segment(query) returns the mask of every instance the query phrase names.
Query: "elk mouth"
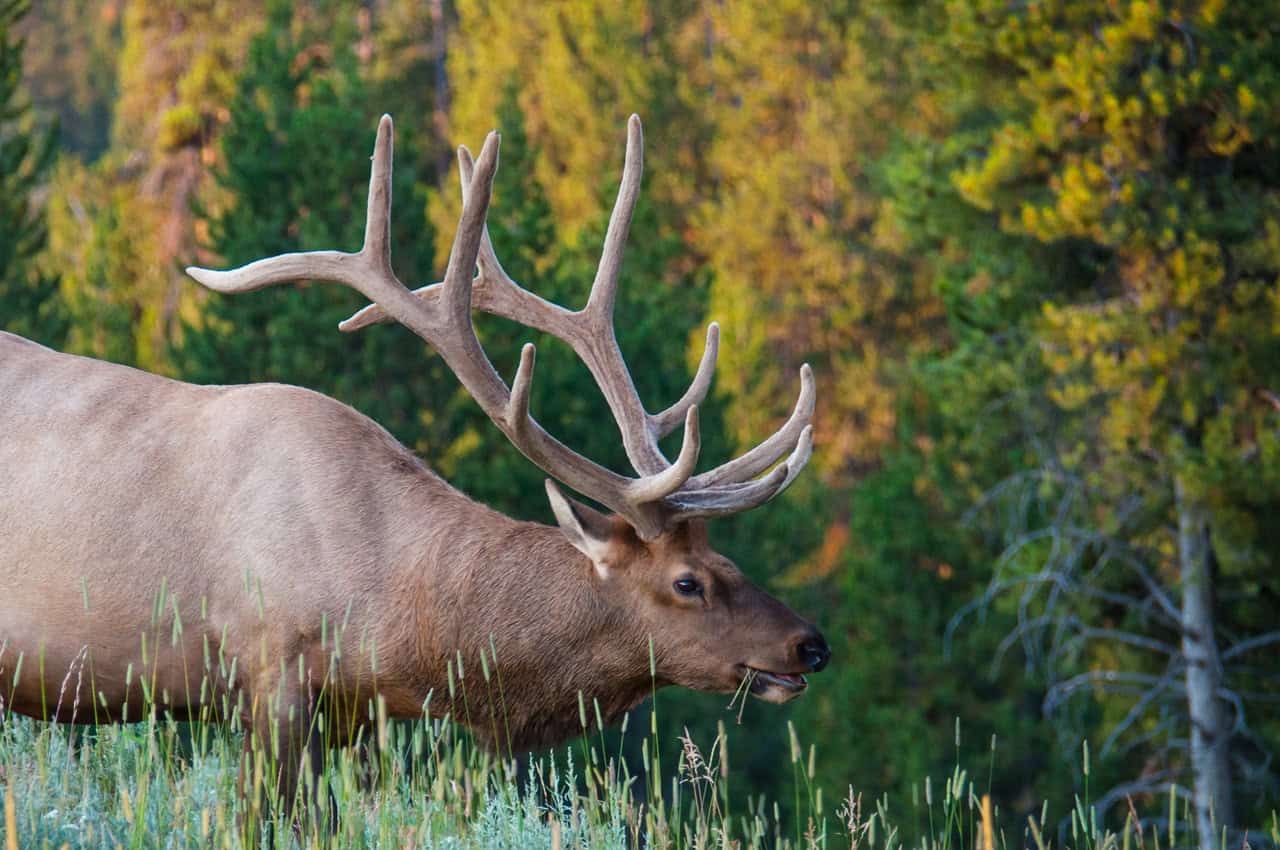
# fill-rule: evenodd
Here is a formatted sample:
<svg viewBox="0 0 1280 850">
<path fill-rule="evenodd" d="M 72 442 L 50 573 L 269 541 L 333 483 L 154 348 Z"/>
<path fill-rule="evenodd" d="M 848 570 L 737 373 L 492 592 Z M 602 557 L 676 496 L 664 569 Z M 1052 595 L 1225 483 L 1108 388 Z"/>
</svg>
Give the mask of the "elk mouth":
<svg viewBox="0 0 1280 850">
<path fill-rule="evenodd" d="M 749 682 L 749 691 L 754 696 L 767 702 L 784 703 L 800 695 L 807 687 L 807 679 L 805 675 L 796 673 L 792 674 L 773 672 L 744 665 L 744 670 Z"/>
</svg>

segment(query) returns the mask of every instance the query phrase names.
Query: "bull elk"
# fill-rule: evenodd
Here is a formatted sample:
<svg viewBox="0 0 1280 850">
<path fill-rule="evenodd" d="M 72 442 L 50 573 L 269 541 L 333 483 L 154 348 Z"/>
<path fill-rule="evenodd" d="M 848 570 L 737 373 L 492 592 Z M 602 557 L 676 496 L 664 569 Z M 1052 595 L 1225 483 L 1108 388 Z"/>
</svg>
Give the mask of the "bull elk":
<svg viewBox="0 0 1280 850">
<path fill-rule="evenodd" d="M 549 476 L 545 488 L 559 528 L 507 518 L 453 489 L 373 421 L 331 398 L 292 385 L 195 386 L 105 362 L 60 353 L 0 332 L 0 692 L 7 710 L 58 721 L 137 719 L 144 708 L 135 670 L 147 669 L 149 699 L 175 716 L 234 691 L 243 697 L 233 708 L 255 734 L 279 736 L 295 756 L 314 747 L 313 721 L 326 693 L 356 694 L 351 713 L 375 695 L 391 717 L 453 714 L 491 748 L 522 750 L 554 744 L 579 732 L 579 697 L 597 701 L 605 722 L 616 720 L 658 685 L 731 693 L 743 685 L 764 701 L 785 702 L 806 689 L 805 675 L 826 665 L 830 651 L 818 630 L 754 584 L 708 544 L 703 521 L 760 506 L 792 483 L 810 455 L 815 390 L 806 366 L 794 412 L 778 431 L 740 457 L 698 475 L 698 406 L 708 390 L 717 354 L 718 326 L 710 325 L 700 365 L 685 395 L 659 414 L 645 411 L 615 340 L 613 311 L 622 253 L 641 180 L 642 135 L 638 117 L 630 118 L 622 182 L 587 305 L 577 312 L 549 303 L 512 281 L 496 258 L 485 224 L 500 142 L 491 132 L 477 160 L 458 149 L 464 207 L 443 281 L 410 293 L 392 271 L 389 246 L 392 122 L 382 117 L 373 154 L 364 245 L 358 253 L 321 251 L 273 256 L 231 271 L 187 270 L 213 291 L 238 294 L 302 278 L 338 282 L 358 290 L 373 303 L 340 325 L 346 332 L 394 319 L 433 346 L 502 434 Z M 586 363 L 612 411 L 636 477 L 620 475 L 576 453 L 545 431 L 528 410 L 535 349 L 525 344 L 510 388 L 494 369 L 472 328 L 473 309 L 505 317 L 565 340 Z M 450 680 L 458 665 L 495 667 L 503 698 L 481 687 L 454 695 Z M 665 457 L 658 440 L 683 424 L 683 443 L 673 463 Z M 290 795 L 301 758 L 281 763 L 281 788 Z M 552 478 L 611 510 L 608 515 L 565 495 Z M 339 623 L 350 637 L 334 663 Z M 209 654 L 236 662 L 206 672 Z"/>
</svg>

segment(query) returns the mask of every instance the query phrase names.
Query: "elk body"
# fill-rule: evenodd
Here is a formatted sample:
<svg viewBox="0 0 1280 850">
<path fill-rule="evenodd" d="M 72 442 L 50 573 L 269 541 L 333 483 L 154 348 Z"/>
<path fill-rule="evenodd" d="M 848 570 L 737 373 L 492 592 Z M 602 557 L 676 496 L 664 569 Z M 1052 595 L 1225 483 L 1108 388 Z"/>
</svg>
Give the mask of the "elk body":
<svg viewBox="0 0 1280 850">
<path fill-rule="evenodd" d="M 506 752 L 553 744 L 579 733 L 579 699 L 596 700 L 607 723 L 640 702 L 656 684 L 732 693 L 744 683 L 763 700 L 786 701 L 805 689 L 805 673 L 824 667 L 830 652 L 815 628 L 751 583 L 706 542 L 705 520 L 761 505 L 791 482 L 809 457 L 814 390 L 807 367 L 793 417 L 768 440 L 720 468 L 694 475 L 699 446 L 697 408 L 710 383 L 719 339 L 712 324 L 701 364 L 687 394 L 668 410 L 649 415 L 640 403 L 615 341 L 611 315 L 622 249 L 640 180 L 641 135 L 638 119 L 631 119 L 623 180 L 588 305 L 576 313 L 548 303 L 513 283 L 496 259 L 484 224 L 499 145 L 491 133 L 477 162 L 460 148 L 464 208 L 444 281 L 410 293 L 392 274 L 388 242 L 392 125 L 383 117 L 375 146 L 364 248 L 358 253 L 318 252 L 272 257 L 229 272 L 189 269 L 197 281 L 222 292 L 241 292 L 301 278 L 336 281 L 356 288 L 374 303 L 343 324 L 345 331 L 395 319 L 432 344 L 504 435 L 549 475 L 610 509 L 608 515 L 569 498 L 549 478 L 547 490 L 559 527 L 516 521 L 478 504 L 443 481 L 377 424 L 341 403 L 305 389 L 281 385 L 193 386 L 109 363 L 62 354 L 0 332 L 0 693 L 4 710 L 71 723 L 140 718 L 145 700 L 177 714 L 210 704 L 238 714 L 256 733 L 277 735 L 287 749 L 281 781 L 287 796 L 303 747 L 315 747 L 314 721 L 319 708 L 337 728 L 354 729 L 376 696 L 392 717 L 453 714 L 489 745 Z M 637 477 L 621 476 L 573 452 L 544 431 L 527 410 L 535 351 L 527 345 L 510 388 L 495 372 L 471 328 L 472 309 L 502 315 L 563 338 L 584 358 L 612 410 Z M 657 439 L 683 424 L 685 441 L 674 463 L 662 455 Z M 459 664 L 469 672 L 455 691 Z"/>
</svg>

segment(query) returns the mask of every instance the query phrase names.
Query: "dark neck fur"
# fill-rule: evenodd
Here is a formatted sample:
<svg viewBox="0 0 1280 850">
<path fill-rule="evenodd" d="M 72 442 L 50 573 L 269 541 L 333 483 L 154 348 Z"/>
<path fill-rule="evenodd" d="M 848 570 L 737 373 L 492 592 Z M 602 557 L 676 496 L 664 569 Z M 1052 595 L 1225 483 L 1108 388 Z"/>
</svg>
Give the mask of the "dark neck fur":
<svg viewBox="0 0 1280 850">
<path fill-rule="evenodd" d="M 590 562 L 567 542 L 558 528 L 513 520 L 452 491 L 447 496 L 439 489 L 443 482 L 433 476 L 432 490 L 420 558 L 408 574 L 406 592 L 413 597 L 414 654 L 398 661 L 396 675 L 404 692 L 392 713 L 417 716 L 429 691 L 431 715 L 447 714 L 472 729 L 481 741 L 498 751 L 520 751 L 556 745 L 582 734 L 580 691 L 590 729 L 596 729 L 595 701 L 606 726 L 615 722 L 652 692 L 646 638 L 626 612 L 618 611 L 600 593 Z M 453 698 L 449 693 L 449 670 L 454 676 Z M 463 675 L 457 673 L 460 652 Z"/>
</svg>

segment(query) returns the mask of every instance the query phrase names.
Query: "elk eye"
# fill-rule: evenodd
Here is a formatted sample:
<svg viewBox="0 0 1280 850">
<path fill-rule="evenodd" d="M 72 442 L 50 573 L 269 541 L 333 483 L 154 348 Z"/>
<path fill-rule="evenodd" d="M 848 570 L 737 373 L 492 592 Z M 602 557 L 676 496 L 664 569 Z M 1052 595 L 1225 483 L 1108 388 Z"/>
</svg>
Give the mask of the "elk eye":
<svg viewBox="0 0 1280 850">
<path fill-rule="evenodd" d="M 673 585 L 676 591 L 681 594 L 687 596 L 700 596 L 702 593 L 702 586 L 700 582 L 693 578 L 685 577 L 675 581 Z"/>
</svg>

